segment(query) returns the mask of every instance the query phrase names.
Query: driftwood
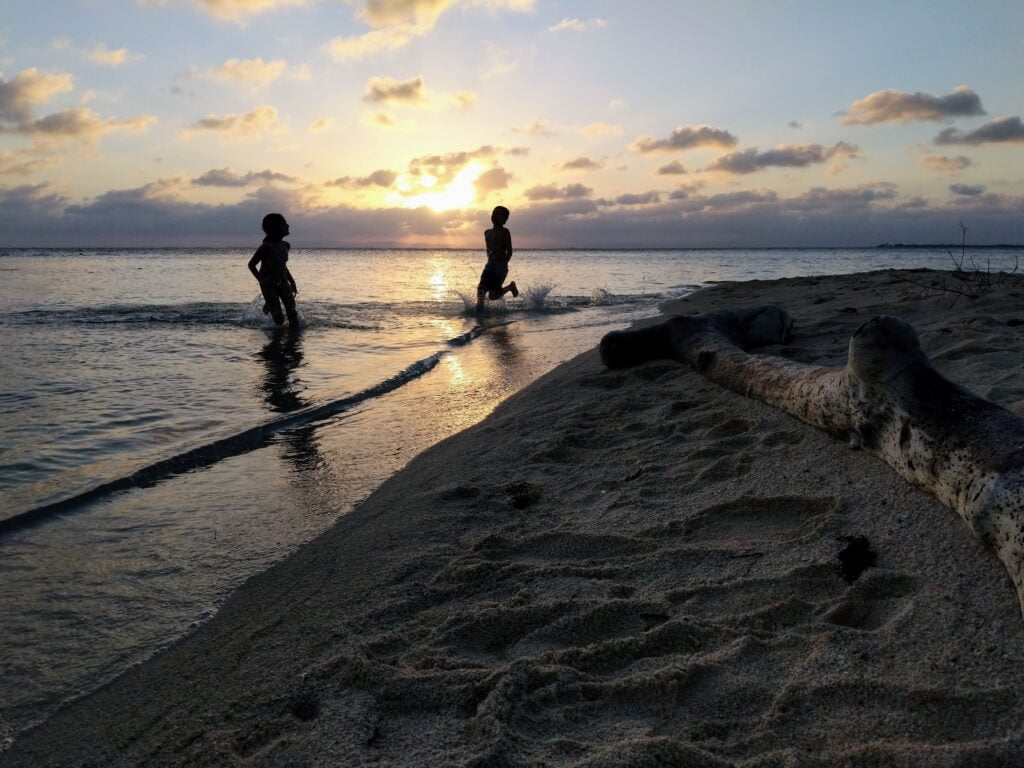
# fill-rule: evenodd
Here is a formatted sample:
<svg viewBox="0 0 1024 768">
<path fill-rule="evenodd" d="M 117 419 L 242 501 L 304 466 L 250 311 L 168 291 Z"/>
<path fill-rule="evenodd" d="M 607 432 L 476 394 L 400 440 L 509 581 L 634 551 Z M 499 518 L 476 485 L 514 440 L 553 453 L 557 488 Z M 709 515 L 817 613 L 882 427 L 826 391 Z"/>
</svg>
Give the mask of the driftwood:
<svg viewBox="0 0 1024 768">
<path fill-rule="evenodd" d="M 772 306 L 746 310 L 726 310 L 698 316 L 676 317 L 656 326 L 606 334 L 600 345 L 602 360 L 610 368 L 620 368 L 659 358 L 677 359 L 723 387 L 763 401 L 884 460 L 911 484 L 923 488 L 958 513 L 978 538 L 993 549 L 1008 570 L 1024 612 L 1024 420 L 942 377 L 922 350 L 913 327 L 895 317 L 879 316 L 860 326 L 850 339 L 847 365 L 835 368 L 808 365 L 773 356 L 746 353 L 749 348 L 784 342 L 793 324 L 787 313 Z"/>
</svg>

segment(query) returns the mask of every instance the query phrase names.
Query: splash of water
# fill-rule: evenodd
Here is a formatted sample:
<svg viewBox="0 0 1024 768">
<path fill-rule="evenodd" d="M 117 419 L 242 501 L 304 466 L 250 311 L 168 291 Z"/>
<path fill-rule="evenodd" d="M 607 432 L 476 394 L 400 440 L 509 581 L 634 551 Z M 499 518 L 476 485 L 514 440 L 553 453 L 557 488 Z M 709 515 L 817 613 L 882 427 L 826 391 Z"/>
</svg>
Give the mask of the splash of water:
<svg viewBox="0 0 1024 768">
<path fill-rule="evenodd" d="M 255 328 L 273 329 L 277 327 L 270 315 L 263 312 L 264 298 L 262 294 L 257 294 L 252 300 L 244 312 L 239 322 L 243 326 Z M 307 322 L 301 310 L 297 307 L 298 320 L 297 327 L 302 328 L 307 326 Z"/>
</svg>

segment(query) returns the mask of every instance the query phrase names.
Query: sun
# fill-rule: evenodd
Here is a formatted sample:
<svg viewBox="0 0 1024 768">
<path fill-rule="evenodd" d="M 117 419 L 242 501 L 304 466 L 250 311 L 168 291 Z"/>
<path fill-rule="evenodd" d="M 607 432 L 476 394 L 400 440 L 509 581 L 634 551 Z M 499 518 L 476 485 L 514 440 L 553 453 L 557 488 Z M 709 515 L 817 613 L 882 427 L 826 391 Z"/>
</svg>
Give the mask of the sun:
<svg viewBox="0 0 1024 768">
<path fill-rule="evenodd" d="M 474 201 L 476 194 L 474 183 L 485 169 L 482 164 L 473 162 L 460 170 L 444 189 L 432 189 L 438 181 L 432 176 L 429 183 L 423 183 L 426 179 L 420 179 L 420 186 L 430 188 L 430 190 L 419 194 L 404 196 L 393 192 L 389 197 L 390 202 L 398 202 L 408 208 L 428 207 L 438 212 L 464 208 Z"/>
</svg>

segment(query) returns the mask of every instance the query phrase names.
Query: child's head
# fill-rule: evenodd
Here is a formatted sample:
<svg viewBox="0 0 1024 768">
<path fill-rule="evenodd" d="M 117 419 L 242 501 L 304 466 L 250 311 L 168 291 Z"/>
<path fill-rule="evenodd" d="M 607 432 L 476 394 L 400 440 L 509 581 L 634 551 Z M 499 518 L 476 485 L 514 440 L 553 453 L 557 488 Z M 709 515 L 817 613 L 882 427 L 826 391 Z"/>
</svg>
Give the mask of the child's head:
<svg viewBox="0 0 1024 768">
<path fill-rule="evenodd" d="M 279 213 L 269 213 L 262 219 L 262 230 L 270 237 L 279 239 L 289 234 L 289 227 L 287 222 L 283 215 Z"/>
<path fill-rule="evenodd" d="M 503 206 L 497 206 L 492 210 L 491 219 L 492 223 L 496 226 L 503 226 L 508 221 L 510 214 L 509 209 Z"/>
</svg>

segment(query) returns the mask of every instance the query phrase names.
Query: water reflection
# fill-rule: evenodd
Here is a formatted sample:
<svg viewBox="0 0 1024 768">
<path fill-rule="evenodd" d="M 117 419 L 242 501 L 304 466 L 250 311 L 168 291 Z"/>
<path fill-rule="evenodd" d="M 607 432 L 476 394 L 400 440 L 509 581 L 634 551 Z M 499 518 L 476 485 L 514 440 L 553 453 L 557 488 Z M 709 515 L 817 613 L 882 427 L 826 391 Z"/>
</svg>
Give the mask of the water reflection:
<svg viewBox="0 0 1024 768">
<path fill-rule="evenodd" d="M 448 271 L 449 265 L 446 260 L 434 259 L 429 262 L 429 267 L 432 271 L 429 280 L 432 300 L 440 302 L 446 300 L 450 293 L 450 289 L 448 277 Z"/>
<path fill-rule="evenodd" d="M 301 394 L 304 388 L 300 380 L 294 374 L 303 364 L 302 330 L 288 327 L 274 329 L 271 337 L 258 354 L 265 366 L 265 372 L 261 384 L 265 401 L 270 411 L 277 413 L 288 413 L 309 406 L 310 402 Z M 284 456 L 300 474 L 318 467 L 324 462 L 318 449 L 315 436 L 316 425 L 308 424 L 281 433 L 279 437 L 284 446 Z"/>
</svg>

